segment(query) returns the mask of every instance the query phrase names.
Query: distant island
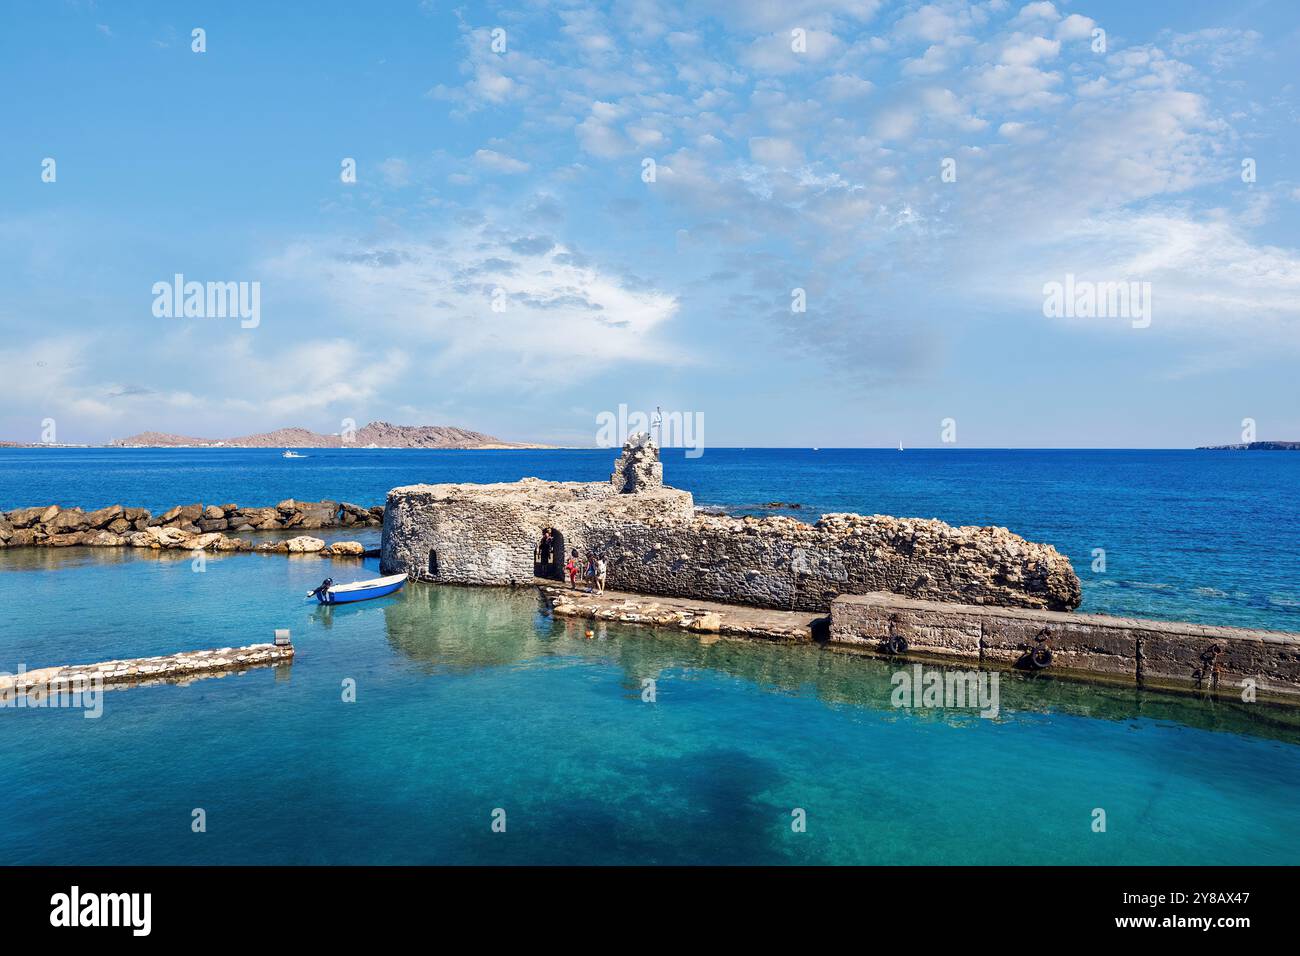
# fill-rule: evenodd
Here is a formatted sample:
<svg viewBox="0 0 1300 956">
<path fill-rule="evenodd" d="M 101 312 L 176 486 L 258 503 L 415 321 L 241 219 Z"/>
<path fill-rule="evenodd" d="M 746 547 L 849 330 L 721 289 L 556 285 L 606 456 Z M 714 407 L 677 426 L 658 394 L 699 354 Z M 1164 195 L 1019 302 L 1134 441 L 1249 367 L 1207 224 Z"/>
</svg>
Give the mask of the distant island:
<svg viewBox="0 0 1300 956">
<path fill-rule="evenodd" d="M 1200 446 L 1195 450 L 1220 450 L 1243 451 L 1257 450 L 1278 451 L 1300 451 L 1300 441 L 1253 441 L 1255 442 L 1210 446 Z"/>
<path fill-rule="evenodd" d="M 107 447 L 155 448 L 160 447 L 291 448 L 412 448 L 473 450 L 547 448 L 552 446 L 530 443 L 510 442 L 482 433 L 451 426 L 417 426 L 395 425 L 385 422 L 372 422 L 357 430 L 346 441 L 342 435 L 317 433 L 305 428 L 293 427 L 234 438 L 214 439 L 147 431 L 122 439 L 113 439 Z M 31 444 L 0 442 L 1 447 L 41 447 L 40 442 Z"/>
</svg>

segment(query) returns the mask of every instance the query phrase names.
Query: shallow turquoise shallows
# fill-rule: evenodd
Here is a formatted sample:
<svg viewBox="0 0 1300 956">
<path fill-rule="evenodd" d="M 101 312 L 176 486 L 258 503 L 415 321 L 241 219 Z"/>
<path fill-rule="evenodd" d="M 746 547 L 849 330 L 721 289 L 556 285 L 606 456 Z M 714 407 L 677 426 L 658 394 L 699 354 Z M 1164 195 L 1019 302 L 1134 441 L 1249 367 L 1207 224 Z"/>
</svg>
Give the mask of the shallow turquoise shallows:
<svg viewBox="0 0 1300 956">
<path fill-rule="evenodd" d="M 0 759 L 8 788 L 0 807 L 0 843 L 13 863 L 1013 863 L 1295 863 L 1300 857 L 1300 718 L 1281 709 L 1003 676 L 1000 717 L 988 721 L 968 711 L 904 710 L 891 707 L 891 665 L 839 651 L 727 641 L 611 623 L 585 638 L 586 623 L 549 618 L 534 592 L 411 584 L 393 598 L 327 609 L 301 597 L 327 575 L 341 582 L 375 575 L 376 565 L 250 554 L 209 557 L 204 572 L 175 554 L 88 550 L 0 552 L 0 670 L 260 642 L 287 626 L 299 652 L 291 668 L 107 693 L 99 720 L 75 710 L 0 710 Z M 204 810 L 207 832 L 192 832 L 194 810 Z M 795 809 L 806 812 L 806 833 L 791 829 Z M 505 833 L 491 830 L 496 809 L 505 810 Z M 1097 808 L 1105 811 L 1106 832 L 1092 832 Z M 655 702 L 643 701 L 644 680 L 654 679 Z M 356 703 L 343 702 L 346 681 L 355 681 Z"/>
</svg>

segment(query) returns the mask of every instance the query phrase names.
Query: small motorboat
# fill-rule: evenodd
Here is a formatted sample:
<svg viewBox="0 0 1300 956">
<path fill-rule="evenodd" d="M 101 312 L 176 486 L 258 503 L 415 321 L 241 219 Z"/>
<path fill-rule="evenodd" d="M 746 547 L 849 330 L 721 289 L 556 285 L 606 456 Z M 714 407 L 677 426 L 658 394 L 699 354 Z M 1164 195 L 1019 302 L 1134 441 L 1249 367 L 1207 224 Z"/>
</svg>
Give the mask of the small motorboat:
<svg viewBox="0 0 1300 956">
<path fill-rule="evenodd" d="M 309 457 L 294 452 L 290 450 L 285 450 L 282 457 L 286 459 L 303 459 Z"/>
<path fill-rule="evenodd" d="M 316 589 L 307 593 L 307 597 L 315 597 L 323 605 L 350 603 L 387 596 L 401 589 L 407 581 L 405 573 L 346 584 L 336 585 L 328 578 Z"/>
</svg>

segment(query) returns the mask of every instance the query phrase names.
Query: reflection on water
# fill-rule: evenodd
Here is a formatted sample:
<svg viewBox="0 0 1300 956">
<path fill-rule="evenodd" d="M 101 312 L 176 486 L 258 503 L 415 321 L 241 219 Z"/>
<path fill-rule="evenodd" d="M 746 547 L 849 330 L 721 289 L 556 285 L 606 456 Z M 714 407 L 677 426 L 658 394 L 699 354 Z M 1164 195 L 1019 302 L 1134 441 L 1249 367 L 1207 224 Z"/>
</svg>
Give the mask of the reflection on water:
<svg viewBox="0 0 1300 956">
<path fill-rule="evenodd" d="M 639 694 L 644 678 L 657 679 L 667 672 L 712 670 L 743 680 L 769 692 L 811 695 L 827 704 L 891 711 L 892 676 L 902 665 L 841 649 L 782 644 L 742 639 L 710 639 L 680 631 L 549 615 L 543 597 L 532 589 L 476 588 L 409 583 L 398 599 L 383 601 L 382 613 L 389 645 L 431 672 L 524 664 L 562 655 L 620 667 L 628 690 Z M 1189 695 L 999 671 L 1001 720 L 1054 713 L 1113 721 L 1144 719 L 1175 722 L 1200 729 L 1253 735 L 1300 743 L 1300 709 L 1264 702 L 1247 704 L 1231 696 Z M 908 716 L 958 725 L 981 719 L 975 711 L 914 708 Z M 326 622 L 331 614 L 364 613 L 362 605 L 318 611 Z"/>
</svg>

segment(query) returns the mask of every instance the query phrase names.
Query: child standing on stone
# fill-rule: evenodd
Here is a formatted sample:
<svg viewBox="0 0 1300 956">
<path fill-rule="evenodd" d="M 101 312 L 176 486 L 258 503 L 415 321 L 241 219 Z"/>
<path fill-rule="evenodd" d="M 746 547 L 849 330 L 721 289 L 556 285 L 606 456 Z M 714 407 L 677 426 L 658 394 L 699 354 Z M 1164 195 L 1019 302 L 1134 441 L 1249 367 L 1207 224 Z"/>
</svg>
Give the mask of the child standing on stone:
<svg viewBox="0 0 1300 956">
<path fill-rule="evenodd" d="M 596 575 L 597 593 L 603 593 L 605 589 L 607 570 L 607 566 L 603 557 L 597 560 L 596 567 Z"/>
<path fill-rule="evenodd" d="M 565 568 L 568 574 L 571 589 L 576 590 L 576 580 L 578 572 L 578 566 L 576 560 L 577 553 L 575 549 L 567 561 Z"/>
</svg>

